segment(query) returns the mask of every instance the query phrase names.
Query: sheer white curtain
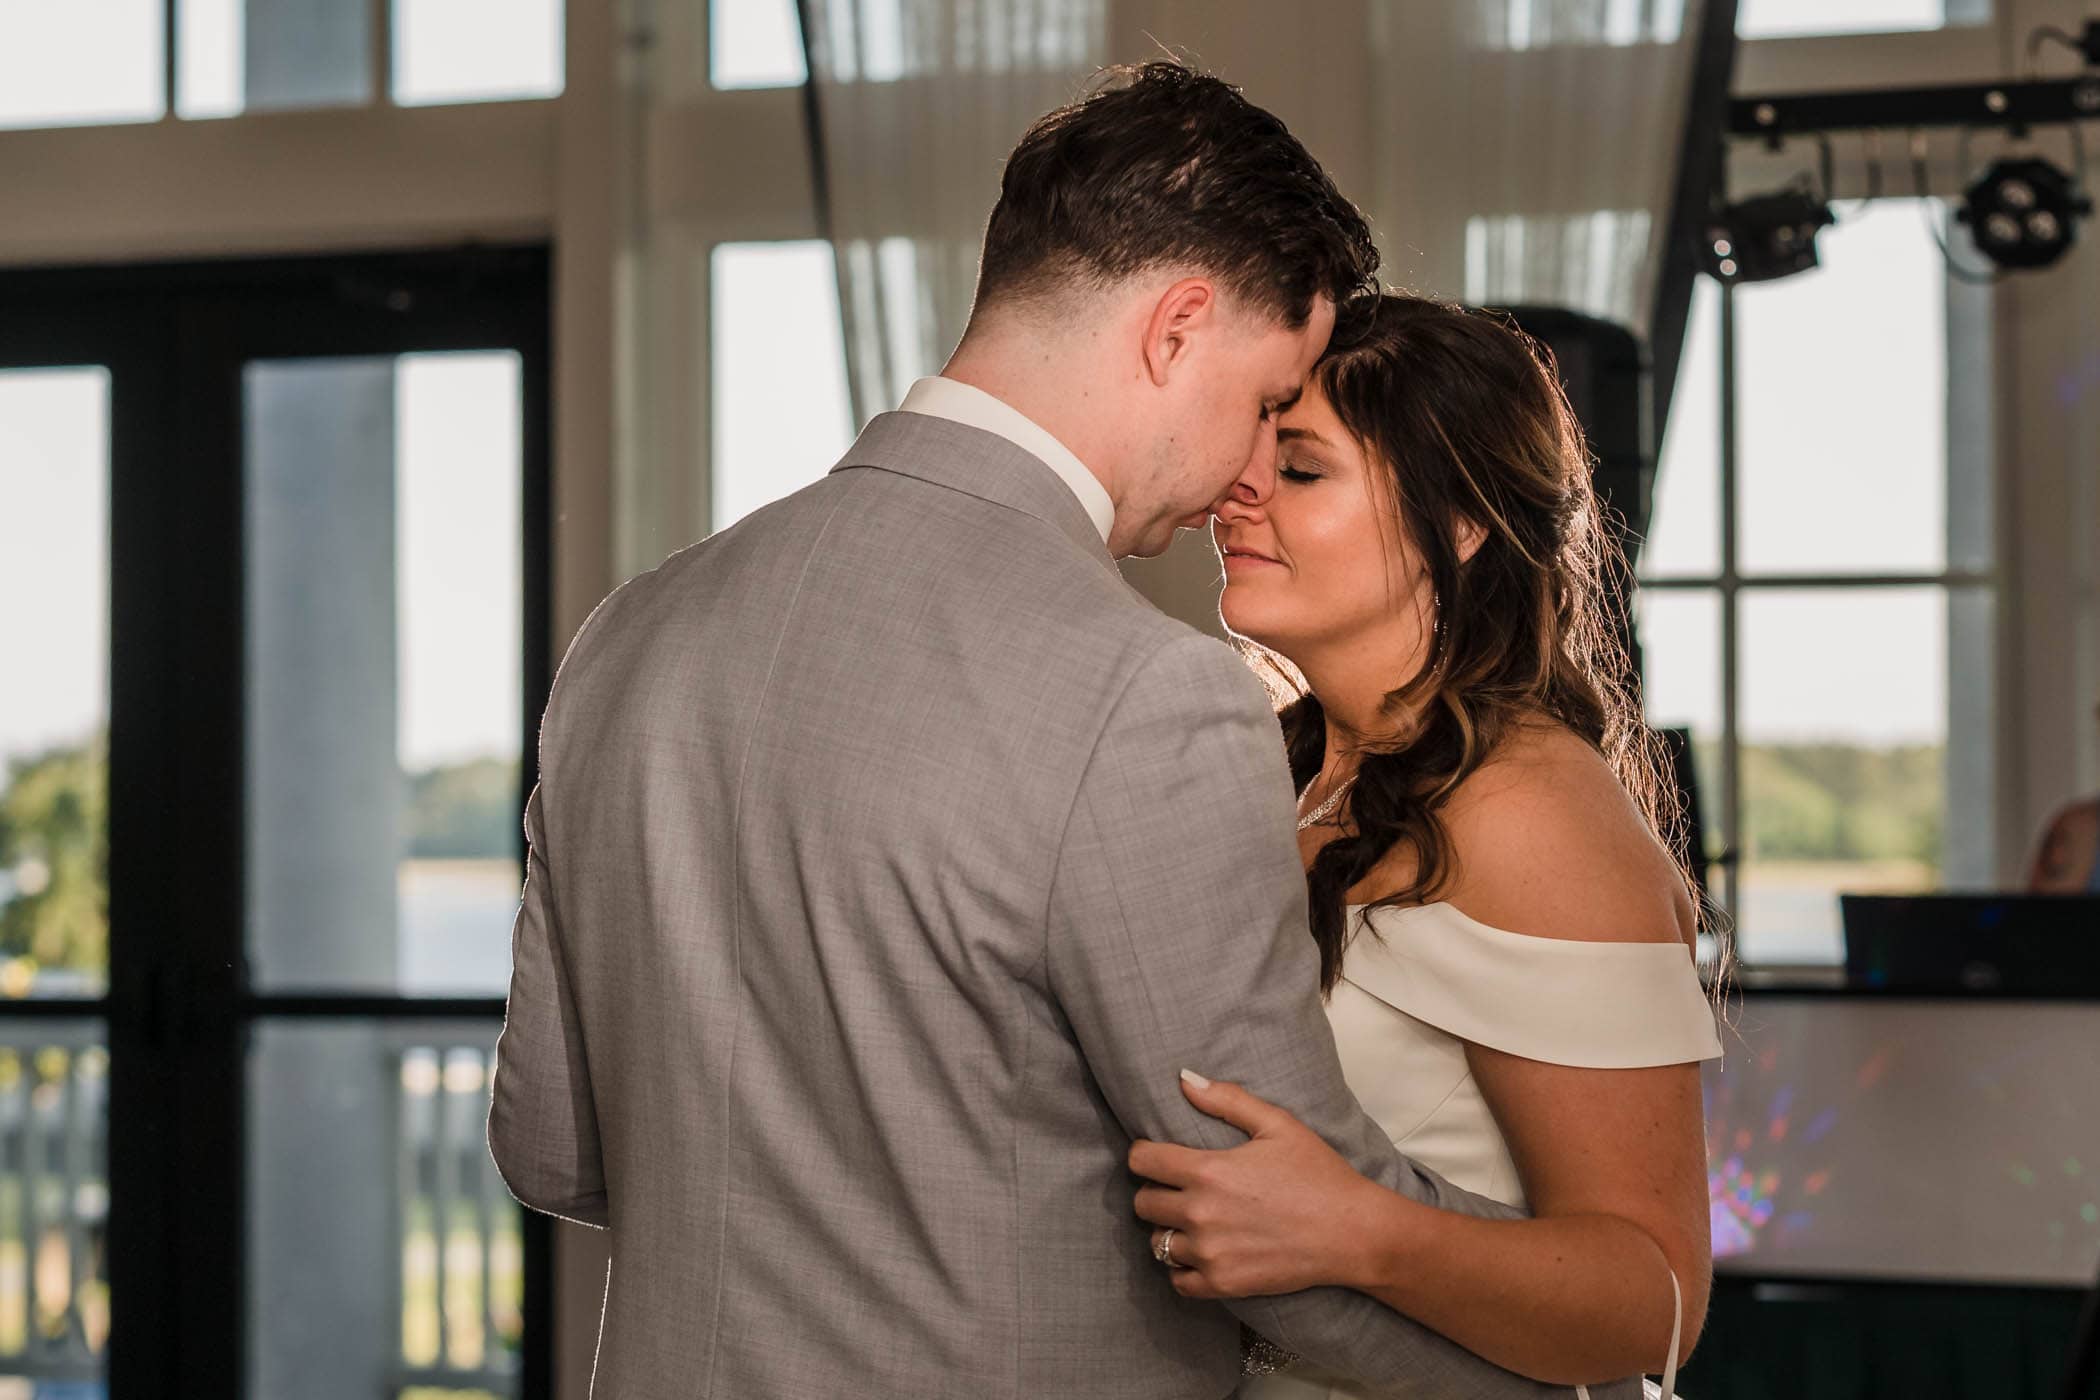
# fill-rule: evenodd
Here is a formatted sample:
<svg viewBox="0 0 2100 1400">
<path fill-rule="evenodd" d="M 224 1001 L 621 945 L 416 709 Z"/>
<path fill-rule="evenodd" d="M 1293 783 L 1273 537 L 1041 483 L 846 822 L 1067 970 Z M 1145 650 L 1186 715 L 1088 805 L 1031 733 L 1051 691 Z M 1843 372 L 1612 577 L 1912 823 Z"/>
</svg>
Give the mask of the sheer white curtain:
<svg viewBox="0 0 2100 1400">
<path fill-rule="evenodd" d="M 1374 84 L 1377 184 L 1372 203 L 1382 225 L 1407 231 L 1408 248 L 1391 272 L 1403 278 L 1413 263 L 1427 289 L 1476 303 L 1554 305 L 1609 319 L 1651 340 L 1663 249 L 1685 136 L 1692 74 L 1705 0 L 1467 0 L 1463 3 L 1374 4 L 1371 48 L 1381 68 Z"/>
<path fill-rule="evenodd" d="M 1388 281 L 1476 302 L 1555 305 L 1600 316 L 1652 337 L 1661 260 L 1684 137 L 1695 46 L 1708 0 L 1330 0 L 1304 13 L 1236 0 L 805 0 L 832 231 L 837 246 L 856 408 L 861 418 L 893 404 L 914 377 L 941 363 L 966 321 L 984 217 L 996 195 L 1001 159 L 1033 116 L 1078 94 L 1096 66 L 1178 52 L 1220 72 L 1290 121 L 1372 216 L 1387 251 Z"/>
<path fill-rule="evenodd" d="M 1034 116 L 1079 94 L 1098 65 L 1178 54 L 1234 83 L 1285 120 L 1370 216 L 1383 248 L 1388 283 L 1476 302 L 1560 306 L 1622 323 L 1653 346 L 1664 252 L 1686 129 L 1696 49 L 1706 12 L 1731 0 L 1329 0 L 1285 7 L 1268 0 L 805 0 L 826 173 L 821 181 L 837 255 L 856 420 L 894 406 L 914 377 L 939 367 L 965 325 L 985 218 L 997 194 L 1002 159 Z M 1211 617 L 1218 572 L 1205 544 L 1192 536 L 1163 560 L 1128 569 L 1131 580 L 1169 610 L 1199 624 Z"/>
<path fill-rule="evenodd" d="M 803 8 L 823 159 L 825 215 L 836 250 L 852 393 L 858 421 L 895 406 L 915 378 L 936 372 L 960 338 L 969 314 L 985 221 L 998 193 L 1004 158 L 1033 118 L 1078 96 L 1091 75 L 1106 62 L 1106 0 L 804 0 Z"/>
</svg>

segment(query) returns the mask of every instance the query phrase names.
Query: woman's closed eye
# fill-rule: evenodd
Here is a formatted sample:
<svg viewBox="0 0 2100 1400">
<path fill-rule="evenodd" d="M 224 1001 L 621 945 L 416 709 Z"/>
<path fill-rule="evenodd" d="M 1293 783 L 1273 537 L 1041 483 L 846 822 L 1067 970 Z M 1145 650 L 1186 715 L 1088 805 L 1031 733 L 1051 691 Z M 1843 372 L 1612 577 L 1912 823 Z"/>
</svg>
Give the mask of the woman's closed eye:
<svg viewBox="0 0 2100 1400">
<path fill-rule="evenodd" d="M 1307 465 L 1294 461 L 1285 463 L 1279 466 L 1278 473 L 1281 478 L 1289 481 L 1302 483 L 1316 481 L 1322 479 L 1321 474 Z"/>
</svg>

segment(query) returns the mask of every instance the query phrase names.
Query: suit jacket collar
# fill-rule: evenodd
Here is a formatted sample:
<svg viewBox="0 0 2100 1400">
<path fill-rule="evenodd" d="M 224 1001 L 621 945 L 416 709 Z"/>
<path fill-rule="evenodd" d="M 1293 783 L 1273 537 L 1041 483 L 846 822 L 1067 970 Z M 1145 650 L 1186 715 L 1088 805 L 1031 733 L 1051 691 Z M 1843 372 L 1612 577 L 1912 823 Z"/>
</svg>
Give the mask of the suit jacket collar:
<svg viewBox="0 0 2100 1400">
<path fill-rule="evenodd" d="M 871 420 L 833 472 L 860 469 L 884 470 L 946 487 L 1034 516 L 1060 530 L 1087 555 L 1112 572 L 1118 572 L 1095 523 L 1065 482 L 1045 463 L 1020 446 L 996 434 L 948 419 L 918 413 L 886 412 Z"/>
</svg>

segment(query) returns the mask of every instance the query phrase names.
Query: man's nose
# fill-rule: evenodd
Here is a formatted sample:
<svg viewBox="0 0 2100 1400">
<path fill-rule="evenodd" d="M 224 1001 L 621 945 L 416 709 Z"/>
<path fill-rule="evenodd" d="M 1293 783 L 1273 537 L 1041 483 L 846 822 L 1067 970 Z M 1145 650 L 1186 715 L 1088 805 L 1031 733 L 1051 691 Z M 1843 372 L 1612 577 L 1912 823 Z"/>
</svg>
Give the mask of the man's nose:
<svg viewBox="0 0 2100 1400">
<path fill-rule="evenodd" d="M 1278 446 L 1274 430 L 1265 425 L 1243 470 L 1232 484 L 1220 506 L 1230 501 L 1244 508 L 1258 510 L 1271 498 L 1277 486 Z"/>
<path fill-rule="evenodd" d="M 1259 519 L 1260 507 L 1247 504 L 1234 495 L 1228 495 L 1213 507 L 1210 513 L 1216 522 L 1229 525 L 1241 525 Z"/>
<path fill-rule="evenodd" d="M 1214 507 L 1212 513 L 1221 521 L 1239 523 L 1261 518 L 1266 502 L 1274 488 L 1275 474 L 1273 468 L 1267 474 L 1267 482 L 1265 486 L 1249 481 L 1246 474 L 1233 483 L 1227 494 Z"/>
</svg>

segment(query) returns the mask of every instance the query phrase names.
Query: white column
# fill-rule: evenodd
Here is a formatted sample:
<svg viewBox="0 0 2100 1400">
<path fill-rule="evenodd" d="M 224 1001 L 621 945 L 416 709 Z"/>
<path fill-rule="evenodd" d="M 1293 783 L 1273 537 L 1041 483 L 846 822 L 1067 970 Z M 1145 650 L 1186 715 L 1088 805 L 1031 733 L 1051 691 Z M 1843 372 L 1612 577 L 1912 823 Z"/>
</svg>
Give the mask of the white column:
<svg viewBox="0 0 2100 1400">
<path fill-rule="evenodd" d="M 393 360 L 373 359 L 255 364 L 245 374 L 247 478 L 248 949 L 257 980 L 276 989 L 383 990 L 395 984 L 402 785 L 398 761 Z M 401 1327 L 392 1285 L 401 1268 L 391 1221 L 397 1173 L 388 1149 L 394 1096 L 376 1025 L 348 1025 L 257 1038 L 250 1064 L 248 1309 L 253 1393 L 321 1400 L 364 1400 L 383 1388 Z"/>
<path fill-rule="evenodd" d="M 613 520 L 625 473 L 616 374 L 629 345 L 621 325 L 618 293 L 625 213 L 620 206 L 635 129 L 623 110 L 620 84 L 623 22 L 641 18 L 613 0 L 573 1 L 566 8 L 566 77 L 555 140 L 554 423 L 552 475 L 553 655 L 559 658 L 592 609 L 616 585 Z M 554 1226 L 553 1367 L 556 1400 L 586 1400 L 590 1389 L 610 1244 L 607 1233 L 569 1224 Z M 695 379 L 692 392 L 704 392 L 705 376 Z"/>
</svg>

